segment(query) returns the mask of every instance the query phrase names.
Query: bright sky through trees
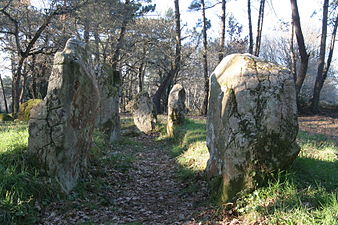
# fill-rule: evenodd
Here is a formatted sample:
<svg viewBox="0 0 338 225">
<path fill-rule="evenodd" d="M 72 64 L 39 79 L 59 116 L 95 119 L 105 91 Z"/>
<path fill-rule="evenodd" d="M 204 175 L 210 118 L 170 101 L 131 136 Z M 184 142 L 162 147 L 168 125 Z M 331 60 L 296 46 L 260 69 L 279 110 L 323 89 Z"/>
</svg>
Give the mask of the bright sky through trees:
<svg viewBox="0 0 338 225">
<path fill-rule="evenodd" d="M 265 35 L 269 36 L 274 35 L 274 30 L 280 30 L 281 22 L 289 23 L 291 18 L 290 1 L 288 0 L 268 0 L 267 3 L 263 28 L 263 40 Z M 298 0 L 301 21 L 305 34 L 305 39 L 307 39 L 306 32 L 320 35 L 321 15 L 322 1 L 318 0 Z M 237 20 L 243 27 L 243 31 L 242 35 L 245 36 L 248 34 L 247 23 L 247 0 L 227 0 L 227 16 L 234 15 Z M 192 12 L 187 9 L 192 1 L 193 0 L 180 0 L 181 19 L 183 24 L 187 24 L 187 28 L 191 29 L 195 26 L 199 18 L 201 17 L 200 12 Z M 211 28 L 208 32 L 208 36 L 216 38 L 219 36 L 219 31 L 220 21 L 219 17 L 221 14 L 221 5 L 219 4 L 213 8 L 207 10 L 206 14 L 207 18 L 211 20 Z M 153 3 L 157 5 L 156 10 L 151 16 L 163 16 L 169 8 L 173 8 L 174 4 L 174 0 L 153 0 Z M 257 22 L 256 20 L 259 6 L 258 2 L 252 0 L 252 10 L 253 26 L 255 27 Z M 1 51 L 0 56 L 0 66 L 2 73 L 9 75 L 9 70 L 4 71 L 4 67 L 8 67 L 9 61 L 4 59 L 5 56 Z M 47 0 L 31 0 L 31 4 L 37 7 L 47 7 Z M 317 15 L 311 17 L 315 11 L 317 11 Z M 334 58 L 338 58 L 336 50 Z M 211 3 L 216 1 L 210 0 Z M 330 28 L 328 33 L 331 33 Z"/>
</svg>

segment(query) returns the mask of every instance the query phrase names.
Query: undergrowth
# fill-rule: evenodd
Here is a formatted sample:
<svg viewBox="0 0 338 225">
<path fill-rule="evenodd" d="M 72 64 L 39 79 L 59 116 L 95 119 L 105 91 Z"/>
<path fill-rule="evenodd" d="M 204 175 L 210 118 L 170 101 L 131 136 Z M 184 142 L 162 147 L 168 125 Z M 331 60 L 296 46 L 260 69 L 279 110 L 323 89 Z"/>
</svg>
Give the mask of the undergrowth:
<svg viewBox="0 0 338 225">
<path fill-rule="evenodd" d="M 37 222 L 38 208 L 52 200 L 58 198 L 58 194 L 59 192 L 51 180 L 42 175 L 39 169 L 35 167 L 34 160 L 27 151 L 28 139 L 28 131 L 26 123 L 17 123 L 11 122 L 9 123 L 1 123 L 0 126 L 0 224 L 33 224 Z"/>
<path fill-rule="evenodd" d="M 36 224 L 39 222 L 41 213 L 50 203 L 60 201 L 64 203 L 65 211 L 69 208 L 86 207 L 89 209 L 94 209 L 99 206 L 111 204 L 111 200 L 101 193 L 105 192 L 114 191 L 107 181 L 107 174 L 116 173 L 126 173 L 132 167 L 132 163 L 135 159 L 134 152 L 140 147 L 127 136 L 123 136 L 120 140 L 112 145 L 107 145 L 105 142 L 106 138 L 102 132 L 95 130 L 93 137 L 93 142 L 89 157 L 89 166 L 86 176 L 79 180 L 78 184 L 74 190 L 68 195 L 62 193 L 55 179 L 48 177 L 40 168 L 36 167 L 37 163 L 28 151 L 28 128 L 27 123 L 21 122 L 9 122 L 5 123 L 0 123 L 0 224 Z M 131 126 L 129 120 L 122 121 L 122 130 L 126 129 Z M 122 147 L 126 151 L 121 151 Z"/>
<path fill-rule="evenodd" d="M 244 222 L 248 224 L 259 222 L 266 224 L 325 224 L 329 225 L 333 224 L 337 224 L 338 210 L 337 189 L 338 179 L 337 144 L 323 135 L 315 135 L 300 131 L 298 135 L 298 142 L 301 147 L 301 152 L 291 168 L 287 171 L 279 174 L 265 186 L 257 189 L 253 192 L 243 192 L 238 195 L 238 199 L 232 206 L 232 211 L 236 211 Z M 171 153 L 173 157 L 176 157 L 177 161 L 180 166 L 179 175 L 183 180 L 190 180 L 192 187 L 196 186 L 196 179 L 201 179 L 206 179 L 203 173 L 209 156 L 205 141 L 206 139 L 205 124 L 205 120 L 187 119 L 183 125 L 177 128 L 176 136 L 173 140 L 174 146 Z M 220 208 L 229 209 L 229 204 L 223 206 L 219 206 Z"/>
</svg>

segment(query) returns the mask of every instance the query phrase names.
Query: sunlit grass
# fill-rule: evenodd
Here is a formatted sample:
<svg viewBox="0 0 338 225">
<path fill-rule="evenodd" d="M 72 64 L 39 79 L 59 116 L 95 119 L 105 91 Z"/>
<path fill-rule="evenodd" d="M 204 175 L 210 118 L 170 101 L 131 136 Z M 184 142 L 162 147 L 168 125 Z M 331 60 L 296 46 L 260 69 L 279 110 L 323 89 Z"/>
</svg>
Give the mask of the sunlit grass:
<svg viewBox="0 0 338 225">
<path fill-rule="evenodd" d="M 39 170 L 34 163 L 34 159 L 28 152 L 28 129 L 26 123 L 21 123 L 9 122 L 0 124 L 0 209 L 0 224 L 33 224 L 37 222 L 37 210 L 35 207 L 36 201 L 43 199 L 47 201 L 53 198 L 56 198 L 58 192 L 52 184 L 52 181 L 41 176 Z"/>
</svg>

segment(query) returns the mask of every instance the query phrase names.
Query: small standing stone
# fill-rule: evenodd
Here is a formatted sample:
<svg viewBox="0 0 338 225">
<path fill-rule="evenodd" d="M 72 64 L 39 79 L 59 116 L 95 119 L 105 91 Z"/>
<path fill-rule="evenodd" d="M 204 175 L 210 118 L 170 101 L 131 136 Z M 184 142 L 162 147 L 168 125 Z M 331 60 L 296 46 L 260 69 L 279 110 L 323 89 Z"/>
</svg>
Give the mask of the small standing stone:
<svg viewBox="0 0 338 225">
<path fill-rule="evenodd" d="M 153 131 L 155 128 L 157 117 L 153 102 L 152 101 L 147 92 L 142 92 L 137 95 L 133 101 L 133 105 L 132 110 L 134 122 L 137 128 L 141 131 L 145 133 L 149 133 Z"/>
<path fill-rule="evenodd" d="M 62 188 L 64 192 L 68 193 L 75 187 L 78 179 L 87 167 L 87 156 L 91 145 L 93 132 L 98 111 L 99 95 L 96 82 L 89 61 L 89 56 L 85 44 L 73 39 L 69 39 L 66 44 L 65 49 L 61 52 L 56 53 L 48 87 L 47 95 L 44 100 L 31 111 L 29 126 L 29 149 L 38 159 L 49 175 L 54 176 Z"/>
<path fill-rule="evenodd" d="M 100 94 L 100 101 L 99 114 L 97 120 L 97 127 L 101 128 L 108 137 L 110 142 L 118 140 L 120 136 L 120 126 L 119 103 L 120 79 L 120 75 L 118 71 L 113 71 L 110 65 L 105 64 L 101 64 L 103 65 L 98 65 L 95 72 L 98 83 Z"/>
<path fill-rule="evenodd" d="M 185 102 L 185 91 L 182 85 L 180 84 L 175 84 L 171 90 L 169 95 L 168 104 L 168 114 L 167 129 L 167 133 L 169 137 L 173 137 L 174 136 L 174 132 L 175 126 L 182 124 L 184 120 L 186 111 Z"/>
<path fill-rule="evenodd" d="M 219 201 L 223 202 L 232 201 L 238 192 L 246 188 L 254 188 L 257 183 L 264 182 L 266 177 L 272 173 L 290 166 L 298 154 L 300 149 L 296 142 L 298 127 L 295 86 L 292 75 L 286 68 L 267 62 L 248 54 L 232 54 L 223 59 L 210 77 L 210 90 L 207 123 L 207 144 L 210 156 L 207 166 L 207 173 L 212 180 L 213 190 Z"/>
</svg>

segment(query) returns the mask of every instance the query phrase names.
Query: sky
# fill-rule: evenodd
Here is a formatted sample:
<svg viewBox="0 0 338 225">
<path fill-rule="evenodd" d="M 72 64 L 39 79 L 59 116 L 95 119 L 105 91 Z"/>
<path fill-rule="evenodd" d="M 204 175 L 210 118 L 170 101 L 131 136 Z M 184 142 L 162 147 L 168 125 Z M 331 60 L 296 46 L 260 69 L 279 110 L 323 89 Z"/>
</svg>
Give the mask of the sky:
<svg viewBox="0 0 338 225">
<path fill-rule="evenodd" d="M 290 0 L 267 0 L 265 11 L 263 29 L 263 35 L 269 35 L 273 33 L 272 31 L 279 25 L 279 21 L 289 22 L 291 17 L 290 6 Z M 320 36 L 320 18 L 319 20 L 320 14 L 315 18 L 310 18 L 314 10 L 319 10 L 323 7 L 321 5 L 322 0 L 298 0 L 298 4 L 302 27 L 305 32 L 308 29 L 318 33 Z M 241 25 L 243 23 L 243 32 L 246 36 L 248 32 L 247 24 L 248 22 L 247 15 L 247 0 L 228 0 L 226 8 L 227 16 L 233 14 Z M 188 8 L 192 0 L 179 0 L 182 24 L 187 24 L 188 29 L 194 27 L 197 21 L 201 16 L 201 12 L 192 12 L 188 10 Z M 206 13 L 207 18 L 211 20 L 211 28 L 208 32 L 208 36 L 218 37 L 219 33 L 220 20 L 219 17 L 221 14 L 221 5 L 219 4 L 212 9 L 208 9 Z M 163 16 L 169 8 L 174 8 L 174 0 L 153 0 L 152 2 L 157 6 L 155 12 L 151 13 L 152 16 Z M 258 13 L 259 1 L 255 0 L 252 0 L 252 20 L 254 33 L 256 25 Z M 3 67 L 9 63 L 4 60 L 4 54 L 0 52 L 0 68 L 1 74 L 4 74 Z M 47 0 L 31 0 L 32 4 L 42 4 Z M 338 50 L 335 50 L 335 58 L 338 58 Z M 217 0 L 206 0 L 206 2 L 214 2 Z M 4 73 L 8 74 L 8 70 Z"/>
<path fill-rule="evenodd" d="M 266 0 L 264 24 L 263 25 L 263 34 L 270 30 L 274 29 L 278 25 L 280 20 L 287 22 L 289 22 L 291 17 L 291 8 L 289 0 Z M 321 4 L 322 0 L 298 0 L 299 13 L 301 18 L 301 24 L 305 27 L 311 24 L 316 24 L 316 26 L 320 27 L 320 22 L 318 18 L 311 19 L 310 17 L 314 10 L 322 8 Z M 247 0 L 227 0 L 226 10 L 228 15 L 233 14 L 241 25 L 243 23 L 243 33 L 248 30 L 247 26 L 248 22 L 247 11 Z M 188 8 L 192 0 L 180 0 L 181 19 L 183 23 L 187 23 L 189 27 L 195 26 L 197 19 L 201 17 L 201 12 L 192 12 L 188 10 Z M 211 24 L 212 26 L 209 32 L 209 35 L 214 35 L 219 33 L 218 27 L 220 26 L 221 4 L 217 4 L 214 8 L 206 10 L 206 17 L 211 20 Z M 156 13 L 163 15 L 168 8 L 174 8 L 174 0 L 152 0 L 157 5 Z M 253 28 L 256 27 L 258 15 L 259 1 L 253 0 L 251 2 Z M 210 4 L 215 2 L 218 0 L 209 0 Z"/>
</svg>

